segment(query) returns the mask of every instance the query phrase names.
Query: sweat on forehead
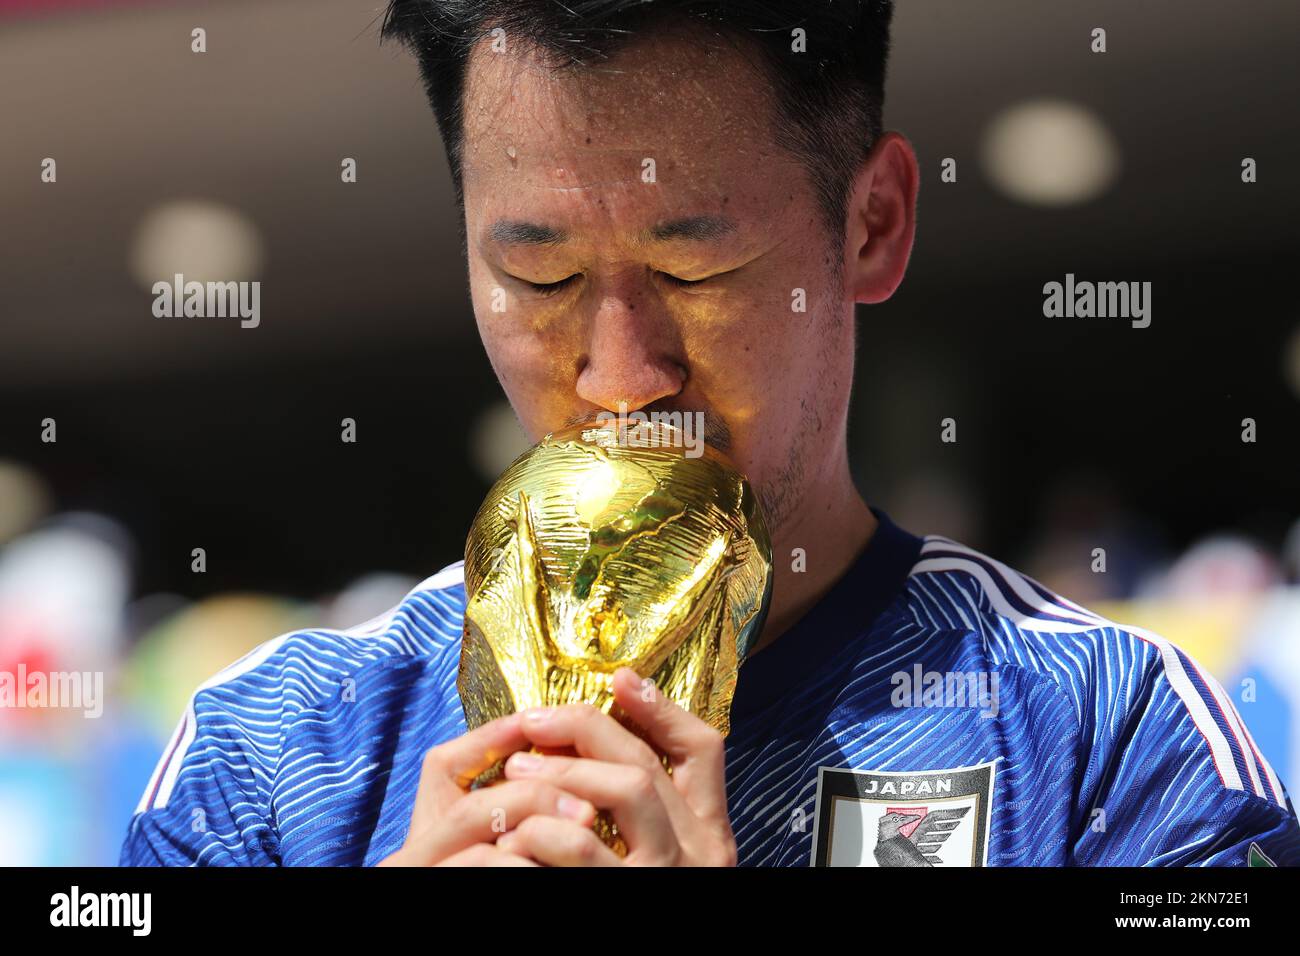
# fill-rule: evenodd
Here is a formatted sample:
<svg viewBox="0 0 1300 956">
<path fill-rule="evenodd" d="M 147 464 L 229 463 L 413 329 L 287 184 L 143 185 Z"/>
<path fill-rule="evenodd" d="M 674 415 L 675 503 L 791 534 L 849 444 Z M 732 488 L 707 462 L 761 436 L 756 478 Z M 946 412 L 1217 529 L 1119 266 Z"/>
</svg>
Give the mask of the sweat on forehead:
<svg viewBox="0 0 1300 956">
<path fill-rule="evenodd" d="M 555 186 L 574 186 L 580 183 L 556 181 L 558 167 L 572 177 L 581 157 L 599 155 L 627 167 L 616 178 L 631 181 L 640 176 L 642 158 L 654 158 L 659 166 L 716 165 L 721 158 L 751 161 L 776 150 L 770 95 L 766 80 L 747 52 L 724 40 L 702 38 L 681 29 L 639 37 L 609 57 L 578 66 L 557 64 L 554 54 L 523 45 L 495 53 L 490 36 L 479 42 L 469 58 L 464 95 L 463 172 L 472 178 L 477 168 L 514 171 Z M 601 176 L 607 177 L 613 170 L 602 162 Z"/>
</svg>

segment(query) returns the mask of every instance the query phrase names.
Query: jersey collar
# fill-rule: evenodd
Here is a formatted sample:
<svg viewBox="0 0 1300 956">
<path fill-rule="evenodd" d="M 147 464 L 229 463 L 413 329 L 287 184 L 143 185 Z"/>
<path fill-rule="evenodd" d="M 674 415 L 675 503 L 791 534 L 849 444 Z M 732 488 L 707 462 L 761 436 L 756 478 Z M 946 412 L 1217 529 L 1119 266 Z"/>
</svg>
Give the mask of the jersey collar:
<svg viewBox="0 0 1300 956">
<path fill-rule="evenodd" d="M 846 572 L 831 587 L 821 600 L 772 644 L 741 664 L 731 711 L 733 721 L 752 714 L 790 692 L 840 650 L 851 639 L 866 632 L 899 593 L 920 554 L 922 540 L 895 525 L 881 509 L 870 508 L 879 522 L 870 540 Z"/>
</svg>

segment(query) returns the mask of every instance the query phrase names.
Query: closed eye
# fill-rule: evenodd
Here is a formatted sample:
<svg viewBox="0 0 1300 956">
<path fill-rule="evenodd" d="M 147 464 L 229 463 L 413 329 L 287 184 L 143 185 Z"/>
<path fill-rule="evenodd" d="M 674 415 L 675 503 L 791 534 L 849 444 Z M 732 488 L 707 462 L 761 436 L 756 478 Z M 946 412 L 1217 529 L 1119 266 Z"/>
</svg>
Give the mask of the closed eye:
<svg viewBox="0 0 1300 956">
<path fill-rule="evenodd" d="M 550 296 L 564 289 L 580 277 L 581 273 L 575 273 L 563 279 L 548 283 L 540 283 L 522 279 L 517 279 L 542 296 Z M 700 285 L 719 276 L 710 276 L 694 280 L 682 278 L 666 272 L 657 273 L 665 280 L 678 287 L 688 287 Z"/>
<path fill-rule="evenodd" d="M 660 275 L 672 284 L 685 287 L 695 285 L 705 281 L 704 279 L 696 280 L 689 280 L 678 277 L 669 273 L 661 272 Z"/>
<path fill-rule="evenodd" d="M 519 281 L 523 282 L 535 291 L 544 296 L 552 295 L 566 287 L 579 277 L 578 272 L 563 279 L 554 282 L 546 283 L 539 283 L 521 279 Z"/>
<path fill-rule="evenodd" d="M 718 278 L 727 273 L 721 273 L 694 280 L 684 279 L 667 272 L 659 272 L 660 276 L 671 284 L 680 287 L 686 287 L 697 286 Z"/>
</svg>

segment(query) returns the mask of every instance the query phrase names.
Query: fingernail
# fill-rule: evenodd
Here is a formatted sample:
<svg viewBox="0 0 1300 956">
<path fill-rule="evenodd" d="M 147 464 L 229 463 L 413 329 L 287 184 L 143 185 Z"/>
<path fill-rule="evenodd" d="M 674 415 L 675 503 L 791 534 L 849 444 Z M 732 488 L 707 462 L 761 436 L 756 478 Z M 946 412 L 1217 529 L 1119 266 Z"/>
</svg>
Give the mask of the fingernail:
<svg viewBox="0 0 1300 956">
<path fill-rule="evenodd" d="M 530 773 L 539 770 L 542 766 L 543 760 L 540 756 L 533 754 L 521 752 L 517 752 L 510 757 L 508 762 L 511 769 L 519 772 Z"/>
<path fill-rule="evenodd" d="M 562 815 L 575 820 L 583 820 L 593 808 L 584 801 L 575 799 L 566 795 L 560 795 L 557 801 L 557 809 Z"/>
<path fill-rule="evenodd" d="M 553 712 L 548 708 L 531 708 L 524 711 L 524 718 L 530 722 L 541 722 L 550 719 Z"/>
</svg>

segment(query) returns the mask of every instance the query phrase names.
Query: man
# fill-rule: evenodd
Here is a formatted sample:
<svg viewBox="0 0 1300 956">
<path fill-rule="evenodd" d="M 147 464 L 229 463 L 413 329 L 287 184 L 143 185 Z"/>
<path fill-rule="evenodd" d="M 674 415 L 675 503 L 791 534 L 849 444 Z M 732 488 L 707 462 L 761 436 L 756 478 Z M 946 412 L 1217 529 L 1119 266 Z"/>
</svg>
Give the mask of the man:
<svg viewBox="0 0 1300 956">
<path fill-rule="evenodd" d="M 1300 862 L 1300 831 L 1288 798 L 1222 688 L 1181 651 L 1156 636 L 1106 622 L 995 561 L 943 538 L 915 538 L 866 505 L 850 478 L 845 435 L 855 348 L 854 305 L 885 301 L 901 282 L 912 246 L 919 168 L 908 142 L 880 128 L 890 4 L 639 2 L 633 0 L 394 0 L 384 28 L 417 53 L 461 200 L 474 314 L 494 370 L 530 437 L 618 410 L 704 412 L 708 436 L 752 481 L 771 527 L 776 574 L 770 615 L 754 655 L 742 665 L 727 739 L 620 670 L 615 698 L 646 733 L 645 741 L 586 704 L 509 716 L 467 733 L 455 685 L 465 595 L 459 562 L 426 580 L 389 614 L 349 632 L 296 632 L 269 642 L 198 688 L 144 795 L 121 853 L 124 864 L 841 865 L 1291 864 Z M 499 758 L 539 744 L 550 756 L 512 755 L 498 787 L 469 790 L 465 782 Z M 610 810 L 629 849 L 621 860 L 590 829 L 597 809 Z"/>
</svg>

